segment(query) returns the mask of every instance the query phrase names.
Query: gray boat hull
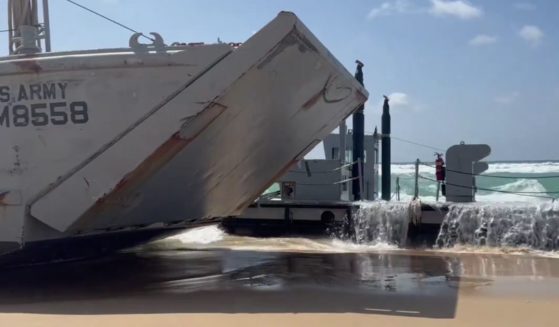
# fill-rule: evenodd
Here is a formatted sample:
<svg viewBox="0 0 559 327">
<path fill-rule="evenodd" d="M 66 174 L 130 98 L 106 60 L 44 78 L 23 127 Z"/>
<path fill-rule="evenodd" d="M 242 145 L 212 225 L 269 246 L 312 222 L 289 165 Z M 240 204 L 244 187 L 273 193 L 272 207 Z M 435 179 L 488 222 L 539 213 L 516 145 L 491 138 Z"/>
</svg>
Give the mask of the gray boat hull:
<svg viewBox="0 0 559 327">
<path fill-rule="evenodd" d="M 118 231 L 135 231 L 147 228 L 183 228 L 213 222 L 219 218 L 239 214 L 261 193 L 366 100 L 367 92 L 292 13 L 281 13 L 275 19 L 241 46 L 220 44 L 144 51 L 140 49 L 85 52 L 11 57 L 0 61 L 0 144 L 6 155 L 0 158 L 0 241 L 5 245 L 4 252 L 21 249 L 30 244 Z"/>
</svg>

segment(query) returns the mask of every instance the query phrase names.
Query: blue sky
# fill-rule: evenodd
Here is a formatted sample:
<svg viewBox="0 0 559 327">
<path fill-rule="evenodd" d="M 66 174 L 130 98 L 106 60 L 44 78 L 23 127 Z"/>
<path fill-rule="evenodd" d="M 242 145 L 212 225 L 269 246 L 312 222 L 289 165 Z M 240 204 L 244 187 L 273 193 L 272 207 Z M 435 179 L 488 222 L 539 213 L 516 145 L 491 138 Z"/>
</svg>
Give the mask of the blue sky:
<svg viewBox="0 0 559 327">
<path fill-rule="evenodd" d="M 236 1 L 198 0 L 75 0 L 143 32 L 160 32 L 168 43 L 175 41 L 213 43 L 219 38 L 224 41 L 244 41 L 282 10 L 294 11 L 303 21 L 350 71 L 354 70 L 354 61 L 357 57 L 365 63 L 365 83 L 371 95 L 366 108 L 366 130 L 371 131 L 380 124 L 381 94 L 392 95 L 393 136 L 441 148 L 446 148 L 463 140 L 468 143 L 488 143 L 494 148 L 490 160 L 528 160 L 559 159 L 559 1 L 551 0 L 472 0 L 468 1 L 444 0 L 345 0 L 250 0 Z M 61 0 L 50 0 L 54 50 L 64 50 L 126 46 L 131 33 Z M 393 140 L 393 157 L 394 161 L 412 161 L 416 158 L 427 160 L 433 158 L 433 150 Z M 0 54 L 7 54 L 6 33 L 0 33 Z M 0 18 L 0 30 L 6 27 L 6 16 Z M 0 0 L 0 8 L 6 8 L 7 0 Z"/>
</svg>

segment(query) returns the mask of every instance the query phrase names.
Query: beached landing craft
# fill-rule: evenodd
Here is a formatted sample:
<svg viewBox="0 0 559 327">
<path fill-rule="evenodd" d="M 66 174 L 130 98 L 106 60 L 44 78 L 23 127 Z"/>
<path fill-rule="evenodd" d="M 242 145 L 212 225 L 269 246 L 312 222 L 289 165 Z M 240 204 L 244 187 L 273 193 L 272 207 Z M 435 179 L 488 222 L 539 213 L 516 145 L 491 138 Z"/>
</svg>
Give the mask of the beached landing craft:
<svg viewBox="0 0 559 327">
<path fill-rule="evenodd" d="M 37 257 L 75 257 L 132 245 L 176 230 L 214 221 L 218 218 L 239 214 L 274 181 L 310 150 L 367 99 L 368 93 L 292 13 L 283 12 L 242 45 L 226 44 L 166 46 L 159 35 L 153 34 L 153 44 L 140 44 L 138 33 L 131 38 L 129 48 L 53 53 L 39 53 L 42 43 L 49 51 L 48 6 L 43 1 L 45 24 L 39 24 L 37 0 L 10 0 L 9 4 L 11 56 L 0 58 L 0 144 L 3 154 L 0 159 L 0 252 L 4 258 L 23 253 Z"/>
</svg>

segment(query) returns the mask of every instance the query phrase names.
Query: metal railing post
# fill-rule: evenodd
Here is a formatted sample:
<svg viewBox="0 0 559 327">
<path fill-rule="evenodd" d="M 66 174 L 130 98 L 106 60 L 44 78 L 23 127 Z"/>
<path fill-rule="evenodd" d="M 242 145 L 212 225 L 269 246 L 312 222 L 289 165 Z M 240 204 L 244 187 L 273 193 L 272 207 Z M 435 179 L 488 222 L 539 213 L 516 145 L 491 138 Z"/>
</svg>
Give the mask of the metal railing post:
<svg viewBox="0 0 559 327">
<path fill-rule="evenodd" d="M 362 159 L 360 158 L 359 157 L 357 161 L 358 169 L 358 175 L 359 189 L 361 196 L 361 201 L 363 198 L 364 183 L 363 178 L 363 172 Z"/>
<path fill-rule="evenodd" d="M 417 199 L 419 196 L 419 182 L 418 184 L 419 176 L 419 169 L 420 161 L 418 158 L 415 163 L 415 186 L 414 195 L 414 199 Z"/>
<path fill-rule="evenodd" d="M 396 187 L 397 197 L 397 201 L 400 201 L 400 177 L 397 177 L 396 182 Z"/>
</svg>

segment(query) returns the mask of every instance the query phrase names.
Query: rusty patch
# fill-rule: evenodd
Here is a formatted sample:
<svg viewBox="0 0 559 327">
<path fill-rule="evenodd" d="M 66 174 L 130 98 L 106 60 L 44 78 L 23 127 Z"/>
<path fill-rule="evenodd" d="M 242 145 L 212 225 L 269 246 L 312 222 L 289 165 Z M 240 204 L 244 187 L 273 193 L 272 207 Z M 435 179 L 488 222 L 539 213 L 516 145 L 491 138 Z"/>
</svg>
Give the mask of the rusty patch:
<svg viewBox="0 0 559 327">
<path fill-rule="evenodd" d="M 96 204 L 102 204 L 106 202 L 109 197 L 116 197 L 119 193 L 123 193 L 136 187 L 157 171 L 166 163 L 170 160 L 189 143 L 193 139 L 187 140 L 180 138 L 179 132 L 176 132 L 164 143 L 159 147 L 145 160 L 135 169 L 120 180 L 111 192 L 102 198 L 98 199 Z"/>
<path fill-rule="evenodd" d="M 14 61 L 13 64 L 17 66 L 20 70 L 24 72 L 39 73 L 43 70 L 41 66 L 34 60 L 25 60 L 21 61 Z"/>
<path fill-rule="evenodd" d="M 323 95 L 324 91 L 323 89 L 321 90 L 310 98 L 310 99 L 303 104 L 302 108 L 306 110 L 307 110 L 314 106 L 319 100 Z"/>
<path fill-rule="evenodd" d="M 133 171 L 125 176 L 117 185 L 113 191 L 120 191 L 125 187 L 129 188 L 135 186 L 161 168 L 161 166 L 169 161 L 187 145 L 193 141 L 202 133 L 220 116 L 223 111 L 220 111 L 216 116 L 211 119 L 195 133 L 188 137 L 182 137 L 179 131 L 174 134 L 145 160 Z M 194 119 L 200 118 L 209 108 L 203 111 L 199 116 Z M 135 182 L 131 187 L 131 181 L 136 181 Z"/>
<path fill-rule="evenodd" d="M 325 103 L 335 103 L 343 101 L 351 95 L 351 87 L 336 87 L 336 90 L 346 89 L 349 93 L 346 95 L 336 99 L 332 98 L 328 98 L 327 95 L 328 90 L 332 87 L 332 85 L 337 78 L 337 76 L 330 75 L 327 79 L 324 85 L 320 91 L 312 96 L 309 100 L 304 103 L 302 107 L 303 109 L 307 110 L 311 108 L 322 98 Z"/>
<path fill-rule="evenodd" d="M 118 199 L 127 199 L 126 195 L 142 185 L 145 181 L 156 173 L 166 164 L 189 144 L 199 136 L 219 117 L 224 110 L 217 111 L 217 114 L 206 109 L 197 116 L 194 120 L 204 117 L 204 113 L 209 114 L 215 114 L 215 116 L 199 127 L 195 133 L 186 137 L 181 136 L 180 131 L 175 133 L 132 171 L 125 175 L 116 185 L 111 192 L 98 199 L 93 207 L 92 206 L 84 216 L 84 220 L 96 215 L 105 210 L 112 205 L 119 204 Z"/>
<path fill-rule="evenodd" d="M 299 52 L 304 53 L 308 51 L 318 52 L 317 48 L 294 27 L 288 34 L 284 36 L 282 40 L 277 43 L 267 54 L 266 58 L 259 64 L 257 65 L 257 69 L 262 69 L 272 62 L 273 60 L 285 50 L 290 47 L 296 45 Z"/>
</svg>

